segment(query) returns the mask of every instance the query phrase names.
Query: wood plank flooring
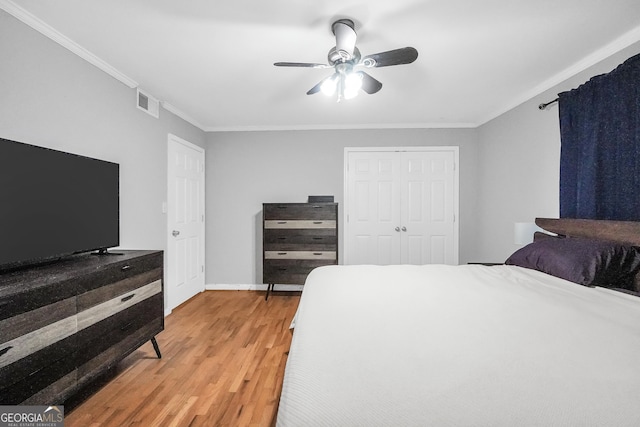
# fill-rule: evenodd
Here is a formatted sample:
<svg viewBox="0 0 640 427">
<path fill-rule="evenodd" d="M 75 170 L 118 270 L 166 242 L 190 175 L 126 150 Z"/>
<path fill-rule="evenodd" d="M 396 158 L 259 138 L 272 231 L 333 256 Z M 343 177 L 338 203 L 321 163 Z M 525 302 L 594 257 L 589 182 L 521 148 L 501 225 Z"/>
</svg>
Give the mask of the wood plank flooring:
<svg viewBox="0 0 640 427">
<path fill-rule="evenodd" d="M 151 343 L 147 343 L 119 364 L 117 375 L 98 391 L 65 416 L 65 427 L 183 426 L 272 426 L 275 419 L 286 360 L 292 336 L 289 327 L 300 298 L 299 293 L 277 293 L 265 301 L 263 292 L 247 291 L 205 291 L 174 310 L 165 320 L 165 330 L 157 336 L 163 359 L 157 359 Z"/>
</svg>

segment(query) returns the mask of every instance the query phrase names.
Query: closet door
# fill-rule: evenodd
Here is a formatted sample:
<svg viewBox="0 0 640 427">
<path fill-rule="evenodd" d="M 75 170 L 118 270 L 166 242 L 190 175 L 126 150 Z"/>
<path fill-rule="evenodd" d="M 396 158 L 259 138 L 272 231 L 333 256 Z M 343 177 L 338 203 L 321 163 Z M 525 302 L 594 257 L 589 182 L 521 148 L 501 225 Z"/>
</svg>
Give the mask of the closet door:
<svg viewBox="0 0 640 427">
<path fill-rule="evenodd" d="M 400 157 L 395 152 L 352 152 L 348 154 L 347 166 L 348 220 L 347 246 L 349 253 L 345 255 L 345 260 L 350 264 L 369 264 L 384 265 L 401 263 L 400 240 L 401 204 L 401 172 Z"/>
<path fill-rule="evenodd" d="M 431 151 L 427 152 L 399 152 L 401 167 L 401 264 L 457 264 L 454 241 L 454 173 L 454 153 L 450 151 Z"/>
<path fill-rule="evenodd" d="M 430 147 L 425 149 L 393 151 L 384 149 L 380 151 L 345 150 L 346 165 L 345 184 L 345 251 L 344 260 L 346 264 L 426 264 L 433 263 L 458 264 L 457 231 L 457 172 L 455 168 L 457 157 L 457 147 Z"/>
</svg>

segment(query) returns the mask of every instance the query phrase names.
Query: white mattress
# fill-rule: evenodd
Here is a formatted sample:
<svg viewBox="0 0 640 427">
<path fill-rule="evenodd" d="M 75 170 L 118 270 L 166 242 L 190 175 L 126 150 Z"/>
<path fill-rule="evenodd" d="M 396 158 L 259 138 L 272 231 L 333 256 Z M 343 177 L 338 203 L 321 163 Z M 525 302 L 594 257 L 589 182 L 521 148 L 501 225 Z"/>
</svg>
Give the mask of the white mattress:
<svg viewBox="0 0 640 427">
<path fill-rule="evenodd" d="M 280 400 L 277 422 L 279 427 L 320 426 L 640 426 L 640 298 L 601 288 L 587 288 L 532 270 L 511 266 L 425 266 L 331 266 L 318 268 L 309 275 L 300 302 Z"/>
</svg>

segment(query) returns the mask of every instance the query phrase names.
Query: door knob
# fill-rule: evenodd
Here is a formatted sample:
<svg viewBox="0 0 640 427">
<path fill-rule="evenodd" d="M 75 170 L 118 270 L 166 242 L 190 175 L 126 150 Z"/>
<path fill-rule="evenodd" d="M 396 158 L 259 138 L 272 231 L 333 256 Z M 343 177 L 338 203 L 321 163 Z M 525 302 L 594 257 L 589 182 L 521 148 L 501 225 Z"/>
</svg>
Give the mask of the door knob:
<svg viewBox="0 0 640 427">
<path fill-rule="evenodd" d="M 181 233 L 179 231 L 175 230 L 173 230 L 172 234 L 175 238 L 176 237 Z"/>
<path fill-rule="evenodd" d="M 395 227 L 395 231 L 398 232 L 400 231 L 400 227 Z"/>
<path fill-rule="evenodd" d="M 407 230 L 405 226 L 403 226 L 402 229 L 403 232 L 406 232 Z"/>
</svg>

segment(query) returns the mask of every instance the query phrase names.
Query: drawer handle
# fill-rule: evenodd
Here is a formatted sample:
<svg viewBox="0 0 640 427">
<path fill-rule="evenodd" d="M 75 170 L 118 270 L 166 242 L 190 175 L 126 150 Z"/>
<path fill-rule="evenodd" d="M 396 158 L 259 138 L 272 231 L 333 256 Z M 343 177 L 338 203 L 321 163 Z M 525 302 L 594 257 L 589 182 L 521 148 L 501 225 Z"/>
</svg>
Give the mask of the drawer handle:
<svg viewBox="0 0 640 427">
<path fill-rule="evenodd" d="M 135 296 L 135 292 L 134 294 L 132 294 L 122 298 L 121 301 L 121 302 L 125 302 L 131 299 Z"/>
<path fill-rule="evenodd" d="M 315 252 L 314 251 L 313 255 L 319 256 L 323 254 L 320 252 Z"/>
<path fill-rule="evenodd" d="M 311 239 L 316 240 L 323 240 L 323 237 L 314 237 Z"/>
<path fill-rule="evenodd" d="M 284 237 L 279 237 L 276 239 L 281 240 L 285 240 L 288 238 Z"/>
<path fill-rule="evenodd" d="M 9 346 L 1 350 L 0 351 L 0 356 L 2 356 L 7 353 L 7 352 L 13 348 L 12 346 Z"/>
<path fill-rule="evenodd" d="M 317 209 L 321 209 L 323 207 L 319 205 L 313 205 L 313 208 Z"/>
<path fill-rule="evenodd" d="M 324 222 L 322 221 L 315 221 L 312 223 L 317 224 L 321 224 Z"/>
<path fill-rule="evenodd" d="M 130 265 L 126 265 L 122 267 L 121 266 L 121 271 L 123 271 L 123 272 L 131 269 L 131 266 Z"/>
<path fill-rule="evenodd" d="M 286 252 L 278 252 L 278 255 L 285 255 L 288 253 Z"/>
<path fill-rule="evenodd" d="M 287 209 L 287 206 L 285 205 L 278 205 L 278 207 L 277 205 L 278 209 Z"/>
<path fill-rule="evenodd" d="M 287 224 L 287 221 L 278 221 L 277 224 Z"/>
<path fill-rule="evenodd" d="M 279 271 L 286 271 L 289 269 L 282 267 L 278 268 Z"/>
<path fill-rule="evenodd" d="M 133 323 L 134 322 L 130 322 L 126 324 L 121 327 L 120 328 L 121 331 L 125 331 L 131 327 Z"/>
</svg>

